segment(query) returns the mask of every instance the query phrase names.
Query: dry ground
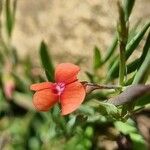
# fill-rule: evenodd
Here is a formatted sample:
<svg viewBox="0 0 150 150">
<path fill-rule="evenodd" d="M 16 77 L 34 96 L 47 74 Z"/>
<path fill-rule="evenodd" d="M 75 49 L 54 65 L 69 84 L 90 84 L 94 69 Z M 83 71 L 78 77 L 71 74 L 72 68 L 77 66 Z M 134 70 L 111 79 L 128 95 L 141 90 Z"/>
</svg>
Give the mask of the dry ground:
<svg viewBox="0 0 150 150">
<path fill-rule="evenodd" d="M 18 6 L 16 20 L 16 24 L 15 29 L 13 35 L 13 43 L 17 48 L 21 56 L 24 56 L 24 54 L 30 53 L 34 56 L 38 54 L 38 48 L 41 40 L 45 40 L 48 44 L 54 57 L 56 62 L 61 62 L 68 61 L 75 62 L 80 57 L 83 61 L 84 66 L 89 66 L 91 62 L 92 52 L 93 47 L 96 45 L 101 48 L 104 53 L 112 38 L 116 24 L 117 14 L 116 0 L 35 0 L 18 0 Z M 131 25 L 140 19 L 144 21 L 148 20 L 150 17 L 150 10 L 149 12 L 150 4 L 150 0 L 136 0 L 135 6 L 133 12 L 131 19 Z"/>
</svg>

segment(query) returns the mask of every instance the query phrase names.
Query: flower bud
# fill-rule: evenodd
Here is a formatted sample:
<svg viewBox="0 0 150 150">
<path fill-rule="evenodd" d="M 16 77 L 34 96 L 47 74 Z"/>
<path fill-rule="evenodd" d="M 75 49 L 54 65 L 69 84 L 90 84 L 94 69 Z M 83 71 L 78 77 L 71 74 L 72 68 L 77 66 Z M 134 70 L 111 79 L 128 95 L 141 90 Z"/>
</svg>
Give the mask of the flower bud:
<svg viewBox="0 0 150 150">
<path fill-rule="evenodd" d="M 13 78 L 12 75 L 8 74 L 7 74 L 3 76 L 3 87 L 4 93 L 7 99 L 12 99 L 12 96 L 15 89 L 15 83 Z"/>
</svg>

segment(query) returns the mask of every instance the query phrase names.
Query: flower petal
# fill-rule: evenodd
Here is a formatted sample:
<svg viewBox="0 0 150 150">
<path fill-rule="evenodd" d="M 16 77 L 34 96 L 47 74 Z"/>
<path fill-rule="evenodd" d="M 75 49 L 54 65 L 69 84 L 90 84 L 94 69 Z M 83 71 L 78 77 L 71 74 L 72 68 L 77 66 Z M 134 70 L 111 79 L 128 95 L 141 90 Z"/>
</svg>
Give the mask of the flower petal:
<svg viewBox="0 0 150 150">
<path fill-rule="evenodd" d="M 61 63 L 63 64 L 59 64 L 56 68 L 55 73 L 55 79 L 57 83 L 61 82 L 65 83 L 69 83 L 73 82 L 77 80 L 77 75 L 80 70 L 80 68 L 76 65 L 69 63 Z"/>
<path fill-rule="evenodd" d="M 80 82 L 77 81 L 77 82 L 72 83 L 67 85 L 62 95 L 61 96 L 61 101 L 62 111 L 62 115 L 65 115 L 70 113 L 77 109 L 81 104 L 82 103 L 84 99 L 86 94 L 85 91 L 84 87 L 83 86 Z"/>
<path fill-rule="evenodd" d="M 58 95 L 54 94 L 50 89 L 43 89 L 45 90 L 38 91 L 34 94 L 33 99 L 33 103 L 37 110 L 42 111 L 48 111 L 50 108 L 51 107 L 57 102 L 58 102 Z"/>
<path fill-rule="evenodd" d="M 53 83 L 49 82 L 44 82 L 42 83 L 32 84 L 30 87 L 31 90 L 36 91 L 37 91 L 50 88 L 52 87 Z"/>
</svg>

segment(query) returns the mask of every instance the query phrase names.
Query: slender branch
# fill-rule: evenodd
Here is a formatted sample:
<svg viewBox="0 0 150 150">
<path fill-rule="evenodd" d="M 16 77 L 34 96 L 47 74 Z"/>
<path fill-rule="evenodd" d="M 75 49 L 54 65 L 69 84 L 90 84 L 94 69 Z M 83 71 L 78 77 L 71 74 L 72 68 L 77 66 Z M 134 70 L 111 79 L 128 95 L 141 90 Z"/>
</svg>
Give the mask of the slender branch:
<svg viewBox="0 0 150 150">
<path fill-rule="evenodd" d="M 85 81 L 84 81 L 82 82 L 81 82 L 85 88 L 86 89 L 86 93 L 90 93 L 95 90 L 100 89 L 109 89 L 120 90 L 121 92 L 122 88 L 121 86 L 113 85 L 101 85 L 93 83 L 89 83 Z"/>
<path fill-rule="evenodd" d="M 121 86 L 113 85 L 101 85 L 93 83 L 89 83 L 85 84 L 88 86 L 95 87 L 97 89 L 121 89 L 122 87 Z"/>
</svg>

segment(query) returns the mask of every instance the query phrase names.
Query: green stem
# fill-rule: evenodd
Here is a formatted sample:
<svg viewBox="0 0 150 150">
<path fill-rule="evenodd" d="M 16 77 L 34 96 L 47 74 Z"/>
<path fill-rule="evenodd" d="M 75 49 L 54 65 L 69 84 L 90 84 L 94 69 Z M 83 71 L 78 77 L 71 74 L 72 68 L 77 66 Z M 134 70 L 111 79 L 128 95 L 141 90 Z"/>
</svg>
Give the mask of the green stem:
<svg viewBox="0 0 150 150">
<path fill-rule="evenodd" d="M 128 35 L 128 28 L 127 24 L 125 20 L 125 16 L 123 8 L 119 2 L 118 1 L 119 17 L 118 29 L 117 27 L 118 31 L 119 47 L 119 53 L 120 51 L 119 58 L 119 84 L 123 86 L 124 82 L 124 77 L 126 69 L 126 59 L 125 52 L 126 46 Z"/>
<path fill-rule="evenodd" d="M 122 85 L 124 84 L 124 78 L 126 66 L 125 59 L 125 51 L 124 47 L 125 49 L 124 44 L 123 46 L 121 42 L 120 45 L 120 58 L 119 71 L 119 84 Z"/>
</svg>

